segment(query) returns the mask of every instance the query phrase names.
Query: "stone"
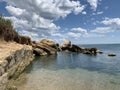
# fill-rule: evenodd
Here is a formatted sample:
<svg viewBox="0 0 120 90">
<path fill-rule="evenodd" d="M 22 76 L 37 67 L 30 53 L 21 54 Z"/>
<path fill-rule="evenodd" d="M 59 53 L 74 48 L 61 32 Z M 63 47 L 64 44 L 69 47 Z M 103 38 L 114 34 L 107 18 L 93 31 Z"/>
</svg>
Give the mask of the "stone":
<svg viewBox="0 0 120 90">
<path fill-rule="evenodd" d="M 8 87 L 8 90 L 17 90 L 17 87 L 15 86 L 12 86 Z"/>
<path fill-rule="evenodd" d="M 0 77 L 0 90 L 6 90 L 8 81 L 8 75 L 9 74 L 5 73 L 1 76 Z"/>
<path fill-rule="evenodd" d="M 113 53 L 109 53 L 108 56 L 109 56 L 113 57 L 117 55 Z"/>
<path fill-rule="evenodd" d="M 56 54 L 57 52 L 57 50 L 56 49 L 49 46 L 45 44 L 41 43 L 40 43 L 36 45 L 36 48 L 39 48 L 43 50 L 49 55 Z"/>
<path fill-rule="evenodd" d="M 62 43 L 59 47 L 59 51 L 63 51 L 72 52 L 79 52 L 80 53 L 94 55 L 98 53 L 97 49 L 98 50 L 97 48 L 82 48 L 76 45 L 70 43 L 72 42 L 70 41 L 66 40 L 68 41 L 64 41 L 63 44 Z M 99 53 L 101 53 L 100 51 Z"/>
<path fill-rule="evenodd" d="M 15 76 L 20 75 L 23 71 L 30 63 L 30 62 L 34 60 L 34 56 L 32 48 L 32 46 L 19 44 L 12 42 L 8 43 L 1 43 L 0 46 L 0 90 L 6 90 L 9 79 L 14 77 Z M 17 89 L 12 89 L 15 90 Z"/>
<path fill-rule="evenodd" d="M 32 42 L 33 52 L 36 56 L 50 55 L 55 54 L 57 53 L 58 49 L 58 44 L 57 44 L 53 41 L 48 39 L 44 39 L 42 40 L 38 43 L 39 42 Z"/>
<path fill-rule="evenodd" d="M 63 42 L 60 46 L 62 48 L 70 47 L 71 45 L 71 41 L 67 40 Z"/>
<path fill-rule="evenodd" d="M 51 47 L 56 48 L 57 46 L 57 44 L 53 41 L 48 39 L 44 39 L 39 42 L 46 45 L 47 45 Z"/>
<path fill-rule="evenodd" d="M 37 56 L 41 56 L 48 55 L 46 54 L 48 53 L 43 50 L 39 48 L 35 48 L 34 50 L 33 48 L 33 53 Z"/>
<path fill-rule="evenodd" d="M 99 50 L 95 51 L 100 54 L 103 54 L 103 52 Z"/>
</svg>

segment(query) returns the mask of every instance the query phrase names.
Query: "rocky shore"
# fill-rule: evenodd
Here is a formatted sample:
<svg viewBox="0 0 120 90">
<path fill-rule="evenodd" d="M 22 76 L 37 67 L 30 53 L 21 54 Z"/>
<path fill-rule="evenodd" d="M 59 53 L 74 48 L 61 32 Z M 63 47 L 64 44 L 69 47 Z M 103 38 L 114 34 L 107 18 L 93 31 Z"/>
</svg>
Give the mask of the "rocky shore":
<svg viewBox="0 0 120 90">
<path fill-rule="evenodd" d="M 57 54 L 57 52 L 70 52 L 81 53 L 91 55 L 96 55 L 98 53 L 104 53 L 102 52 L 96 48 L 86 48 L 80 47 L 77 45 L 72 44 L 71 41 L 67 40 L 65 41 L 61 44 L 60 45 L 51 40 L 47 39 L 44 39 L 39 42 L 33 41 L 32 41 L 30 37 L 19 35 L 13 27 L 11 21 L 3 18 L 4 17 L 0 17 L 0 52 L 0 90 L 17 90 L 16 87 L 12 87 L 8 85 L 9 80 L 12 78 L 19 76 L 19 75 L 30 63 L 31 62 L 33 61 L 35 56 L 41 56 L 48 55 Z M 115 56 L 115 54 L 110 54 L 107 56 Z"/>
<path fill-rule="evenodd" d="M 6 42 L 4 41 L 0 42 L 0 90 L 14 90 L 14 89 L 9 89 L 12 87 L 8 85 L 9 79 L 12 78 L 12 79 L 18 76 L 22 73 L 22 72 L 30 63 L 31 62 L 33 61 L 35 56 L 41 56 L 48 55 L 57 54 L 57 52 L 61 52 L 72 53 L 72 52 L 76 53 L 80 53 L 88 55 L 95 55 L 99 53 L 102 54 L 103 52 L 99 50 L 98 49 L 93 47 L 94 48 L 84 48 L 77 45 L 72 44 L 71 41 L 65 40 L 67 41 L 65 41 L 61 44 L 60 45 L 55 43 L 54 41 L 48 39 L 44 39 L 39 42 L 32 41 L 31 44 L 32 45 L 20 44 L 16 42 Z M 11 88 L 15 88 L 17 87 L 13 87 Z M 16 88 L 15 90 L 18 90 Z M 5 88 L 10 88 L 8 89 Z"/>
<path fill-rule="evenodd" d="M 43 40 L 38 43 L 39 42 L 35 42 L 31 45 L 33 46 L 33 51 L 36 56 L 40 56 L 47 55 L 55 54 L 58 52 L 56 51 L 61 52 L 73 52 L 87 54 L 92 55 L 96 55 L 98 53 L 102 54 L 103 52 L 99 50 L 98 49 L 93 47 L 94 48 L 86 48 L 80 47 L 71 43 L 72 42 L 67 40 L 65 41 L 61 44 L 60 45 L 55 43 L 54 41 L 46 39 L 43 39 Z"/>
<path fill-rule="evenodd" d="M 34 56 L 32 49 L 32 46 L 24 45 L 19 44 L 14 42 L 0 42 L 0 90 L 7 90 L 6 87 L 7 89 L 7 84 L 10 78 L 14 77 L 12 76 L 16 77 L 29 65 L 32 60 L 33 62 Z"/>
</svg>

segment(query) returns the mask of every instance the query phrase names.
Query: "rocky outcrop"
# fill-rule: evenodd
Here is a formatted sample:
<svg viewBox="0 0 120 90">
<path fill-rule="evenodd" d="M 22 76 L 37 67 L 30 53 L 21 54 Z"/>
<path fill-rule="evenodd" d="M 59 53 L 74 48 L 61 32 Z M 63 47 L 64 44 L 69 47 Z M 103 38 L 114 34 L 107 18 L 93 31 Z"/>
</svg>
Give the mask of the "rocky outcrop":
<svg viewBox="0 0 120 90">
<path fill-rule="evenodd" d="M 104 52 L 102 52 L 96 48 L 82 48 L 78 46 L 71 43 L 71 41 L 70 41 L 66 40 L 68 41 L 62 42 L 64 43 L 59 46 L 59 51 L 63 51 L 72 52 L 77 52 L 85 54 L 94 55 L 96 55 L 98 53 L 102 54 Z"/>
<path fill-rule="evenodd" d="M 33 45 L 33 50 L 34 54 L 38 56 L 49 55 L 56 54 L 57 52 L 57 47 L 56 43 L 51 40 L 45 39 L 41 40 L 38 44 L 37 42 L 33 42 L 32 47 Z"/>
<path fill-rule="evenodd" d="M 84 50 L 83 48 L 83 53 L 86 54 L 97 54 L 97 48 L 85 48 Z"/>
<path fill-rule="evenodd" d="M 46 39 L 44 39 L 39 42 L 45 45 L 47 45 L 53 48 L 57 49 L 57 45 L 54 41 Z"/>
<path fill-rule="evenodd" d="M 10 78 L 14 77 L 12 76 L 16 77 L 27 67 L 34 58 L 34 53 L 33 55 L 32 47 L 27 45 L 21 45 L 16 43 L 12 43 L 10 42 L 8 43 L 1 43 L 0 46 L 0 90 L 6 90 L 7 84 Z"/>
<path fill-rule="evenodd" d="M 71 41 L 67 40 L 63 42 L 60 46 L 61 50 L 63 48 L 65 48 L 71 47 Z"/>
</svg>

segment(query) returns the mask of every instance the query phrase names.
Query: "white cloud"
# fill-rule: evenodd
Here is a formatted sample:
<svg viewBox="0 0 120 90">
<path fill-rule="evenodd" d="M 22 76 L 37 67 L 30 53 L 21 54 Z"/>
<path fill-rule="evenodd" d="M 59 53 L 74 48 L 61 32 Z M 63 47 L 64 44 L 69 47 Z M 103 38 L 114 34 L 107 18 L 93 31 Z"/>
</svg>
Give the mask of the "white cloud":
<svg viewBox="0 0 120 90">
<path fill-rule="evenodd" d="M 56 29 L 57 30 L 61 28 L 53 23 L 56 19 L 65 18 L 68 14 L 72 13 L 77 14 L 82 13 L 83 9 L 84 11 L 85 6 L 80 4 L 80 1 L 62 0 L 3 0 L 8 3 L 7 4 L 6 8 L 11 15 L 14 15 L 10 17 L 5 17 L 11 19 L 13 21 L 14 25 L 17 29 L 22 28 L 21 33 L 23 34 L 22 32 L 26 33 L 29 37 L 30 36 L 30 32 L 35 34 L 35 33 L 39 35 L 36 35 L 40 38 L 53 35 L 53 33 Z M 58 34 L 56 34 L 56 36 L 61 36 Z M 55 34 L 54 35 L 55 37 Z"/>
<path fill-rule="evenodd" d="M 83 11 L 82 14 L 86 15 L 88 13 L 85 11 Z"/>
<path fill-rule="evenodd" d="M 93 12 L 92 15 L 99 15 L 105 13 L 102 11 L 98 11 L 100 12 Z"/>
<path fill-rule="evenodd" d="M 27 29 L 32 28 L 31 25 L 30 26 L 27 20 L 25 20 L 19 19 L 13 16 L 11 17 L 6 17 L 4 18 L 9 19 L 13 21 L 13 25 L 15 29 L 15 27 Z"/>
<path fill-rule="evenodd" d="M 81 14 L 86 13 L 84 12 L 86 11 L 82 12 L 85 8 L 85 6 L 81 5 L 83 6 L 75 8 L 74 12 L 76 15 L 80 13 L 81 12 L 83 13 Z"/>
<path fill-rule="evenodd" d="M 106 25 L 115 25 L 119 27 L 120 27 L 120 18 L 113 18 L 111 19 L 107 18 L 100 23 L 102 23 Z"/>
<path fill-rule="evenodd" d="M 103 14 L 105 12 L 101 11 L 96 13 L 98 14 L 97 15 Z"/>
<path fill-rule="evenodd" d="M 104 34 L 105 33 L 113 32 L 114 30 L 111 29 L 111 27 L 98 27 L 93 30 L 91 30 L 91 32 Z"/>
<path fill-rule="evenodd" d="M 83 35 L 83 34 L 87 34 L 87 30 L 79 27 L 80 28 L 72 28 L 71 30 L 75 32 L 77 32 Z"/>
<path fill-rule="evenodd" d="M 91 6 L 94 11 L 96 11 L 98 3 L 98 0 L 87 0 L 88 2 Z"/>
<path fill-rule="evenodd" d="M 101 21 L 98 22 L 104 25 L 102 27 L 98 27 L 93 30 L 91 30 L 91 32 L 98 33 L 107 33 L 114 32 L 120 30 L 120 18 L 105 18 L 105 20 Z"/>
<path fill-rule="evenodd" d="M 81 33 L 69 32 L 64 36 L 71 37 L 77 39 L 81 36 Z"/>
<path fill-rule="evenodd" d="M 59 33 L 53 33 L 52 36 L 57 37 L 64 37 L 64 35 Z"/>
<path fill-rule="evenodd" d="M 10 13 L 13 15 L 18 16 L 24 13 L 25 11 L 25 9 L 22 9 L 14 7 L 10 5 L 5 7 L 8 11 Z"/>
</svg>

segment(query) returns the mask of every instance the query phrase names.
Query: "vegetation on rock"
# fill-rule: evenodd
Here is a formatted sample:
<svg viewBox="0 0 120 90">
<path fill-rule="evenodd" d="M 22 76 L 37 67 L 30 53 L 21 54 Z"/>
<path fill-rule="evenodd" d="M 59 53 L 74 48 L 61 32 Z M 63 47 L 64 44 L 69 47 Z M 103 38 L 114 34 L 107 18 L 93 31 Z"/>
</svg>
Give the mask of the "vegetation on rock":
<svg viewBox="0 0 120 90">
<path fill-rule="evenodd" d="M 5 19 L 1 14 L 0 17 L 0 40 L 7 41 L 7 42 L 10 41 L 14 41 L 18 43 L 23 44 L 31 45 L 31 39 L 30 38 L 26 36 L 22 36 L 18 34 L 12 24 L 11 20 L 7 19 Z"/>
</svg>

